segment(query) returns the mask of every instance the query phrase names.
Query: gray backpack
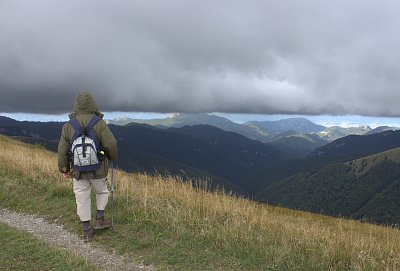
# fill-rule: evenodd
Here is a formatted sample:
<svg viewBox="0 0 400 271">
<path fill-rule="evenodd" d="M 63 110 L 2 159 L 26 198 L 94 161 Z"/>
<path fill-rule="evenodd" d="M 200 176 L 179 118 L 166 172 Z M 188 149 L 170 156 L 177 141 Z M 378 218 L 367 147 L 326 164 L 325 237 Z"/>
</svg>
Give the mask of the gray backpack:
<svg viewBox="0 0 400 271">
<path fill-rule="evenodd" d="M 101 118 L 95 115 L 89 122 L 86 127 L 82 127 L 75 118 L 71 119 L 69 122 L 74 129 L 74 133 L 71 140 L 71 149 L 72 163 L 74 171 L 81 172 L 86 172 L 95 171 L 101 167 L 99 143 L 93 130 L 94 125 L 98 122 Z"/>
</svg>

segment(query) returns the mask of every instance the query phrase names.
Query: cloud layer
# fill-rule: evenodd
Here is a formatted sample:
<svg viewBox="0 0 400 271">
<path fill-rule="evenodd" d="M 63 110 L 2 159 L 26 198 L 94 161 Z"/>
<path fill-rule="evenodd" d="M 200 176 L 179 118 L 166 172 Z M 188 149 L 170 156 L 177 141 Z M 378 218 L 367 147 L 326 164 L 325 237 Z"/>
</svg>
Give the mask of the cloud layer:
<svg viewBox="0 0 400 271">
<path fill-rule="evenodd" d="M 397 32 L 400 26 L 400 2 L 392 0 L 382 2 L 357 0 L 353 1 L 336 0 L 274 1 L 257 0 L 251 1 L 183 1 L 75 0 L 63 1 L 41 0 L 2 0 L 0 7 L 0 112 L 63 113 L 71 111 L 75 94 L 83 90 L 92 91 L 102 111 L 191 112 L 266 113 L 305 114 L 351 114 L 385 116 L 400 116 L 400 108 L 397 98 L 400 93 L 400 38 Z"/>
</svg>

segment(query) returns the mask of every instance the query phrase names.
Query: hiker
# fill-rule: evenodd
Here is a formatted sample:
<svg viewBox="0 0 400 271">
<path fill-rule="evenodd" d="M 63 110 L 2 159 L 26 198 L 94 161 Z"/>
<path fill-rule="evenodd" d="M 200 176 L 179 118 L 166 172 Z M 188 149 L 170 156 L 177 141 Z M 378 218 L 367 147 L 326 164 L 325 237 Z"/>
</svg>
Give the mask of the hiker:
<svg viewBox="0 0 400 271">
<path fill-rule="evenodd" d="M 104 229 L 111 227 L 111 222 L 105 219 L 104 211 L 108 202 L 109 192 L 106 181 L 109 169 L 109 160 L 117 163 L 118 154 L 117 143 L 112 133 L 106 123 L 102 118 L 103 114 L 99 112 L 96 102 L 90 93 L 83 92 L 78 94 L 75 100 L 73 111 L 69 116 L 70 121 L 64 124 L 61 135 L 58 147 L 58 166 L 60 171 L 66 179 L 73 178 L 73 190 L 75 194 L 77 209 L 77 213 L 82 223 L 85 243 L 91 241 L 93 237 L 94 230 Z M 81 159 L 76 157 L 79 153 L 72 151 L 72 144 L 76 142 L 82 142 L 82 138 L 83 131 L 88 134 L 90 129 L 96 138 L 93 142 L 98 141 L 98 158 L 97 163 L 88 167 L 83 167 L 77 166 L 73 159 L 81 161 Z M 92 186 L 96 193 L 96 202 L 97 208 L 95 225 L 93 230 L 91 223 L 91 190 Z M 87 146 L 82 149 L 89 155 L 93 155 Z M 75 141 L 72 139 L 78 135 L 79 137 Z M 88 128 L 95 123 L 92 129 Z M 80 155 L 86 156 L 81 151 Z M 80 144 L 81 149 L 83 144 Z"/>
</svg>

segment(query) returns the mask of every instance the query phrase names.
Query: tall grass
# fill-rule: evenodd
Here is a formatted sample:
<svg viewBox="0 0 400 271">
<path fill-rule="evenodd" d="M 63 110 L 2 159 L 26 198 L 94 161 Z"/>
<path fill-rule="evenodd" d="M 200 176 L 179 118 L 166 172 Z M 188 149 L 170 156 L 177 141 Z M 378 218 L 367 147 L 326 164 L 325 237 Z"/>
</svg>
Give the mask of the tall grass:
<svg viewBox="0 0 400 271">
<path fill-rule="evenodd" d="M 182 181 L 177 177 L 167 177 L 128 173 L 117 170 L 115 176 L 117 187 L 115 196 L 123 216 L 145 221 L 178 237 L 183 235 L 192 237 L 187 242 L 198 248 L 211 251 L 215 258 L 214 263 L 218 262 L 218 257 L 228 257 L 240 260 L 230 269 L 277 270 L 400 270 L 400 235 L 398 230 L 387 227 L 285 209 L 262 204 L 222 192 L 209 192 L 204 186 Z M 56 155 L 37 146 L 29 146 L 0 136 L 0 144 L 2 151 L 0 155 L 0 163 L 5 165 L 9 170 L 19 172 L 43 184 L 70 188 L 70 183 L 62 179 L 56 167 Z M 225 269 L 223 266 L 214 269 Z"/>
</svg>

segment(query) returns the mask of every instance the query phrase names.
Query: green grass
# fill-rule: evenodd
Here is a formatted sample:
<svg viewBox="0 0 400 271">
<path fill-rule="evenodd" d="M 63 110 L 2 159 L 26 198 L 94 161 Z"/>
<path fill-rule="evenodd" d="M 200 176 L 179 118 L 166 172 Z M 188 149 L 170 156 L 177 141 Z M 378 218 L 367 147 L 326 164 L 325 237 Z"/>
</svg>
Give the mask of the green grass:
<svg viewBox="0 0 400 271">
<path fill-rule="evenodd" d="M 0 223 L 0 270 L 69 270 L 97 270 L 82 259 L 67 252 L 56 249 L 37 239 L 23 231 L 12 228 L 4 224 Z"/>
<path fill-rule="evenodd" d="M 108 230 L 95 235 L 95 242 L 102 244 L 105 249 L 115 250 L 119 253 L 155 266 L 160 270 L 400 270 L 400 242 L 399 231 L 390 228 L 273 207 L 218 193 L 206 192 L 172 178 L 163 179 L 139 174 L 127 174 L 117 170 L 116 175 L 117 183 L 115 207 L 115 231 Z M 81 233 L 81 226 L 75 212 L 75 201 L 71 183 L 61 179 L 56 167 L 56 156 L 38 147 L 24 145 L 0 137 L 0 145 L 4 151 L 0 153 L 0 206 L 27 213 L 39 214 L 50 221 L 56 221 L 72 232 Z M 30 153 L 29 159 L 23 159 L 23 153 Z M 109 206 L 106 213 L 109 217 Z"/>
</svg>

